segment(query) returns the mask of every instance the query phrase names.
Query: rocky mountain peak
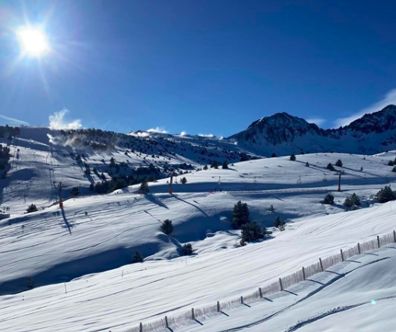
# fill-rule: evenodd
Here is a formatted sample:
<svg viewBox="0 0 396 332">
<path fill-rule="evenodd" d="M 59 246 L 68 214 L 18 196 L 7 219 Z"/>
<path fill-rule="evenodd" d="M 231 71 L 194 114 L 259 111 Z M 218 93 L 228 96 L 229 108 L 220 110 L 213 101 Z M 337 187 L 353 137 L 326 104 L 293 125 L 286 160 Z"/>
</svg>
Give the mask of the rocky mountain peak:
<svg viewBox="0 0 396 332">
<path fill-rule="evenodd" d="M 266 117 L 264 117 L 254 122 L 244 131 L 232 136 L 233 139 L 242 139 L 257 143 L 259 140 L 264 139 L 272 144 L 279 144 L 279 143 L 292 141 L 296 136 L 300 136 L 311 132 L 319 135 L 322 131 L 315 124 L 311 124 L 302 118 L 296 117 L 284 112 Z"/>
<path fill-rule="evenodd" d="M 354 131 L 359 131 L 364 133 L 368 133 L 373 132 L 378 133 L 390 130 L 391 129 L 396 129 L 396 105 L 388 105 L 380 111 L 368 114 L 366 114 L 360 118 L 354 121 L 344 128 L 350 129 Z"/>
</svg>

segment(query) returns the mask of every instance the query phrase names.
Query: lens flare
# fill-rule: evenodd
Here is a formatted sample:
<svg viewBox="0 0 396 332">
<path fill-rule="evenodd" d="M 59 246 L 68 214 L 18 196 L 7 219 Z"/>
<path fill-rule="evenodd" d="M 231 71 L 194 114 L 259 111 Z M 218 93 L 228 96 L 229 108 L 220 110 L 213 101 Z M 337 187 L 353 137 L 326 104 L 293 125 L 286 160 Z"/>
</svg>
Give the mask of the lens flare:
<svg viewBox="0 0 396 332">
<path fill-rule="evenodd" d="M 44 31 L 38 27 L 28 26 L 23 26 L 18 29 L 16 33 L 21 49 L 23 55 L 31 57 L 39 58 L 47 54 L 50 50 L 49 42 L 46 35 Z"/>
</svg>

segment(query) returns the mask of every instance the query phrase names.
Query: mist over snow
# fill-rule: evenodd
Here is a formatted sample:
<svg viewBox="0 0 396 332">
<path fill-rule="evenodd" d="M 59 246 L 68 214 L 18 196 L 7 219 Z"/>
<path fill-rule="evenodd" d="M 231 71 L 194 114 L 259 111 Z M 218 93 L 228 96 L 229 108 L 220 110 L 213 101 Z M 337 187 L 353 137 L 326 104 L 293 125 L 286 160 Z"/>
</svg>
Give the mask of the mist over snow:
<svg viewBox="0 0 396 332">
<path fill-rule="evenodd" d="M 66 129 L 73 130 L 80 129 L 83 127 L 80 119 L 68 120 L 67 121 L 66 116 L 69 112 L 69 110 L 65 109 L 62 110 L 57 112 L 56 112 L 49 116 L 49 128 L 55 130 Z"/>
<path fill-rule="evenodd" d="M 158 133 L 167 134 L 168 132 L 165 128 L 157 126 L 158 127 L 151 128 L 147 130 L 147 132 L 152 133 Z"/>
</svg>

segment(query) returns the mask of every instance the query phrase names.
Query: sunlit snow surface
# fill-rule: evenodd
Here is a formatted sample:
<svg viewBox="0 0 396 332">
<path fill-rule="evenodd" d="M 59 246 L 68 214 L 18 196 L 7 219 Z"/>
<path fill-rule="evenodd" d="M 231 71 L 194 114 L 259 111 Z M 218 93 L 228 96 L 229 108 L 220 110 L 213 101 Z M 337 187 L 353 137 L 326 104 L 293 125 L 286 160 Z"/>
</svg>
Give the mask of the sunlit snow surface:
<svg viewBox="0 0 396 332">
<path fill-rule="evenodd" d="M 19 331 L 123 331 L 135 326 L 141 321 L 148 321 L 186 309 L 212 304 L 219 300 L 237 296 L 273 281 L 323 257 L 337 253 L 340 249 L 391 231 L 396 228 L 396 203 L 374 204 L 373 196 L 382 186 L 393 183 L 395 176 L 386 162 L 394 157 L 394 153 L 372 156 L 327 153 L 298 155 L 295 163 L 286 157 L 257 160 L 233 164 L 229 170 L 209 170 L 186 174 L 187 185 L 175 184 L 175 196 L 168 195 L 167 179 L 149 184 L 152 193 L 147 196 L 135 194 L 137 185 L 109 194 L 82 197 L 65 201 L 65 218 L 53 203 L 56 198 L 53 181 L 62 181 L 66 186 L 85 185 L 89 184 L 81 169 L 67 156 L 49 151 L 36 141 L 20 147 L 20 159 L 13 159 L 1 205 L 10 207 L 11 218 L 0 222 L 0 330 Z M 393 298 L 382 299 L 395 294 L 395 249 L 377 252 L 379 256 L 367 255 L 334 270 L 338 274 L 382 257 L 388 258 L 356 270 L 326 287 L 315 295 L 263 322 L 248 327 L 254 331 L 287 331 L 297 327 L 304 331 L 338 331 L 344 326 L 346 331 L 386 331 L 395 324 Z M 228 316 L 211 317 L 200 324 L 187 325 L 174 331 L 219 331 L 257 322 L 297 301 L 319 284 L 312 282 L 299 285 L 290 293 L 277 296 L 273 302 L 257 304 L 231 311 Z M 284 232 L 275 231 L 272 238 L 263 242 L 235 248 L 239 241 L 237 232 L 228 230 L 232 207 L 239 200 L 248 202 L 253 220 L 269 227 L 278 215 L 290 220 Z M 362 209 L 343 213 L 342 201 L 353 192 L 359 193 L 363 203 Z M 343 160 L 342 193 L 335 192 L 338 176 L 324 167 L 330 162 L 335 163 L 338 159 Z M 174 221 L 175 231 L 171 240 L 159 231 L 160 222 L 167 218 Z M 191 241 L 196 256 L 176 258 L 178 245 Z M 334 192 L 336 204 L 331 207 L 320 203 L 327 192 Z M 136 249 L 148 258 L 141 264 L 129 264 Z M 23 212 L 29 203 L 35 203 L 44 210 L 27 215 Z M 322 274 L 317 281 L 324 283 L 332 276 Z M 40 287 L 22 292 L 31 282 Z M 349 310 L 332 310 L 362 303 Z M 92 162 L 103 157 L 89 156 Z M 121 160 L 123 152 L 114 157 Z M 269 211 L 272 204 L 276 212 Z"/>
</svg>

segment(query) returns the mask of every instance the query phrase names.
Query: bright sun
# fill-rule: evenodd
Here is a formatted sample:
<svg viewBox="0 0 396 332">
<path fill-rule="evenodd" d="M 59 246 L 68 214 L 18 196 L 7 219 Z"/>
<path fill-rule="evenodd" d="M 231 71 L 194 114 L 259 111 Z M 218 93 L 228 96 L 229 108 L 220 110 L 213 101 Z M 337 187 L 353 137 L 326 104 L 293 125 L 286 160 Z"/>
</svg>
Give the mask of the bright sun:
<svg viewBox="0 0 396 332">
<path fill-rule="evenodd" d="M 50 51 L 49 43 L 46 35 L 44 31 L 38 27 L 26 26 L 22 26 L 17 31 L 17 35 L 23 55 L 38 58 L 42 57 Z"/>
</svg>

